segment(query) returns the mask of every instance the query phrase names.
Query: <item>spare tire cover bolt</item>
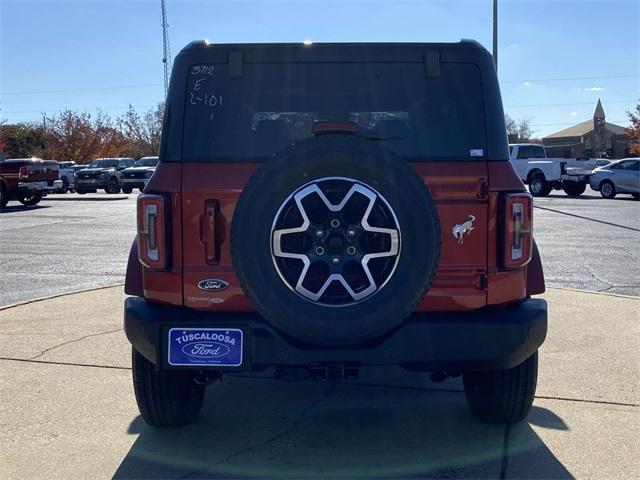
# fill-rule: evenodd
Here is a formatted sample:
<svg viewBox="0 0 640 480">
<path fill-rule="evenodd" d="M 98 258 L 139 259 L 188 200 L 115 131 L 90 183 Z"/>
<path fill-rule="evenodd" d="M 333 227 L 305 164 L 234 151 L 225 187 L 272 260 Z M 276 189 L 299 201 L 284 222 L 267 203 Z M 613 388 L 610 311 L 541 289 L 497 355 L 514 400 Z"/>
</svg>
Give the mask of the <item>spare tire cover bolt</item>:
<svg viewBox="0 0 640 480">
<path fill-rule="evenodd" d="M 317 246 L 315 250 L 316 255 L 320 256 L 324 255 L 324 248 L 320 246 Z"/>
<path fill-rule="evenodd" d="M 316 237 L 320 238 L 324 236 L 324 230 L 322 229 L 317 229 L 315 232 Z"/>
<path fill-rule="evenodd" d="M 340 263 L 340 257 L 336 256 L 333 256 L 331 260 L 334 265 L 336 265 Z"/>
<path fill-rule="evenodd" d="M 350 237 L 355 237 L 357 233 L 355 229 L 353 228 L 349 228 L 347 231 L 347 235 Z"/>
<path fill-rule="evenodd" d="M 333 228 L 336 228 L 340 226 L 340 223 L 338 219 L 332 219 L 330 223 Z"/>
<path fill-rule="evenodd" d="M 354 246 L 348 246 L 346 250 L 349 255 L 355 255 L 357 250 L 356 249 Z"/>
</svg>

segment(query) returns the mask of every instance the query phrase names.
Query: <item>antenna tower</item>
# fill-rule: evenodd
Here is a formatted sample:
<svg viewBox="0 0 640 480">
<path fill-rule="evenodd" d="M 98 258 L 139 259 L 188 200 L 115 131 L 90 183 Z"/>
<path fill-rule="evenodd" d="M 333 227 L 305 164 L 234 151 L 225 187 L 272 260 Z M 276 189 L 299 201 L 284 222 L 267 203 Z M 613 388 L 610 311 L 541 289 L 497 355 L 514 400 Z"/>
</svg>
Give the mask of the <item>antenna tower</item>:
<svg viewBox="0 0 640 480">
<path fill-rule="evenodd" d="M 163 56 L 162 61 L 164 65 L 164 84 L 165 98 L 166 98 L 168 90 L 170 76 L 171 70 L 171 56 L 169 40 L 167 19 L 166 2 L 165 0 L 161 0 L 162 29 L 163 31 Z"/>
</svg>

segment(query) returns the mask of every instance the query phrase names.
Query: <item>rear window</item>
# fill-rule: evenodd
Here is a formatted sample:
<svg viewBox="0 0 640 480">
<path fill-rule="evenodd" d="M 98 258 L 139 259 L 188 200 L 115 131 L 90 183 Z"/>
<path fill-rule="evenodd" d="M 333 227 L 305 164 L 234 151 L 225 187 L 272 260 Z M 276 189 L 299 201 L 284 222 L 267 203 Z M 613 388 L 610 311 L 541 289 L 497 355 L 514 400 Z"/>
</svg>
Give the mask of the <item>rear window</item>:
<svg viewBox="0 0 640 480">
<path fill-rule="evenodd" d="M 98 160 L 91 163 L 89 167 L 96 168 L 108 168 L 115 167 L 119 164 L 117 160 Z"/>
<path fill-rule="evenodd" d="M 151 158 L 147 159 L 146 157 L 135 162 L 134 166 L 139 167 L 153 167 L 157 166 L 158 162 L 158 158 Z"/>
<path fill-rule="evenodd" d="M 194 65 L 189 71 L 186 92 L 182 158 L 187 161 L 250 160 L 269 156 L 288 145 L 312 136 L 314 122 L 330 121 L 355 122 L 359 128 L 357 134 L 373 139 L 401 156 L 417 159 L 479 159 L 485 156 L 486 142 L 482 87 L 479 69 L 473 64 L 441 63 L 440 78 L 426 79 L 424 63 L 326 63 L 250 64 L 244 63 L 242 78 L 230 78 L 227 64 Z"/>
<path fill-rule="evenodd" d="M 524 145 L 519 147 L 518 154 L 518 159 L 526 159 L 537 158 L 542 159 L 546 158 L 544 148 L 541 146 L 530 146 Z"/>
</svg>

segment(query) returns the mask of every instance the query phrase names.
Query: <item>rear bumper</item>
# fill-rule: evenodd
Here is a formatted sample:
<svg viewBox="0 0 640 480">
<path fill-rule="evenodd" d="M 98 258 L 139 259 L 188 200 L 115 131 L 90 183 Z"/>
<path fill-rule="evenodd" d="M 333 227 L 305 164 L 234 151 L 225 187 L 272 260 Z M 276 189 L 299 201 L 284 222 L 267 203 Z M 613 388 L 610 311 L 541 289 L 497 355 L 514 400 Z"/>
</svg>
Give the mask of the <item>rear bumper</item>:
<svg viewBox="0 0 640 480">
<path fill-rule="evenodd" d="M 194 367 L 198 369 L 213 369 L 233 371 L 260 371 L 272 366 L 303 367 L 332 364 L 356 366 L 377 365 L 398 365 L 411 369 L 427 371 L 441 370 L 461 371 L 511 368 L 523 361 L 536 351 L 545 339 L 547 330 L 547 302 L 541 299 L 528 299 L 516 305 L 499 308 L 489 307 L 471 312 L 443 312 L 415 313 L 400 327 L 372 345 L 347 348 L 318 348 L 302 345 L 272 327 L 256 313 L 200 312 L 181 307 L 165 306 L 150 302 L 140 297 L 130 297 L 125 300 L 124 327 L 127 337 L 136 350 L 162 370 L 184 368 L 169 365 L 167 357 L 168 333 L 171 328 L 202 327 L 233 328 L 241 329 L 244 334 L 244 359 L 239 367 Z"/>
<path fill-rule="evenodd" d="M 584 183 L 589 184 L 590 176 L 591 175 L 585 174 L 566 174 L 568 175 L 563 175 L 561 176 L 561 180 L 566 181 L 580 183 Z"/>
<path fill-rule="evenodd" d="M 46 181 L 26 182 L 18 182 L 18 193 L 32 193 L 37 192 L 46 193 L 55 191 L 61 189 L 63 184 L 61 180 L 50 180 Z"/>
</svg>

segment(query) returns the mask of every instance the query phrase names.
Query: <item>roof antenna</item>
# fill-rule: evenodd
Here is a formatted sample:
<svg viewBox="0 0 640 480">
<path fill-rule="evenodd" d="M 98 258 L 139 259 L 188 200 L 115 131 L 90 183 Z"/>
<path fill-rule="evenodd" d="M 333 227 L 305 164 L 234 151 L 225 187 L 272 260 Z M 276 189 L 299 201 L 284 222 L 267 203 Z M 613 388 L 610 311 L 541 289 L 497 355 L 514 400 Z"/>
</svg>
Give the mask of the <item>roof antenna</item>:
<svg viewBox="0 0 640 480">
<path fill-rule="evenodd" d="M 498 68 L 498 0 L 493 0 L 493 58 L 495 66 L 496 72 L 497 74 Z"/>
<path fill-rule="evenodd" d="M 171 57 L 169 39 L 168 32 L 168 28 L 166 6 L 166 0 L 161 0 L 162 29 L 163 31 L 163 56 L 162 61 L 164 65 L 164 87 L 165 99 L 167 95 L 171 70 Z"/>
</svg>

